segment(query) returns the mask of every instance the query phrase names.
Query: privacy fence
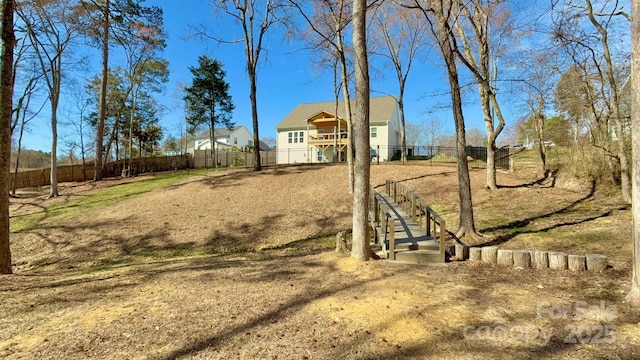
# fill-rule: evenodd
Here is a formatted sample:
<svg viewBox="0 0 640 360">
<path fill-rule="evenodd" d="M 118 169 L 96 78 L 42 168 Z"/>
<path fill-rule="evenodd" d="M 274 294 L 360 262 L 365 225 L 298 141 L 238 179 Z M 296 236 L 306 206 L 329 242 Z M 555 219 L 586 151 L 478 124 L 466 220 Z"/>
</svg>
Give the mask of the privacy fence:
<svg viewBox="0 0 640 360">
<path fill-rule="evenodd" d="M 125 159 L 107 163 L 104 165 L 103 177 L 107 178 L 125 175 L 130 168 L 131 175 L 135 175 L 143 173 L 186 169 L 192 167 L 192 161 L 190 155 L 179 155 L 177 156 L 166 156 L 142 158 L 136 158 L 131 160 Z M 23 171 L 10 175 L 11 187 L 15 185 L 15 189 L 46 186 L 51 184 L 50 180 L 51 172 L 49 168 L 35 170 Z M 66 165 L 57 167 L 57 180 L 59 183 L 63 182 L 84 181 L 94 178 L 95 168 L 93 163 L 88 163 L 84 165 Z"/>
<path fill-rule="evenodd" d="M 133 176 L 144 173 L 187 169 L 192 168 L 208 168 L 219 167 L 231 167 L 252 168 L 254 164 L 254 154 L 250 152 L 245 152 L 218 150 L 215 164 L 210 150 L 196 150 L 193 155 L 162 156 L 156 157 L 136 158 L 131 160 L 125 159 L 105 164 L 103 174 L 105 178 L 129 175 Z M 457 160 L 457 153 L 455 147 L 429 146 L 412 146 L 407 148 L 407 160 L 411 162 L 418 161 L 432 165 L 455 164 Z M 50 185 L 50 168 L 22 171 L 17 174 L 11 173 L 11 186 L 17 188 L 38 187 Z M 85 165 L 66 165 L 57 167 L 57 179 L 59 183 L 63 182 L 84 181 L 94 178 L 94 163 L 89 163 Z M 284 151 L 288 154 L 298 151 L 308 152 L 308 150 L 283 149 L 277 150 L 261 151 L 261 165 L 266 166 L 279 164 L 286 165 L 295 163 L 283 162 L 277 163 L 277 159 L 287 159 L 289 156 L 277 156 Z M 481 168 L 486 167 L 487 149 L 483 147 L 467 147 L 466 151 L 470 167 Z M 378 162 L 378 157 L 372 155 L 385 153 L 389 150 L 394 154 L 390 161 L 400 161 L 401 149 L 397 147 L 386 147 L 376 146 L 371 149 L 372 161 Z M 510 169 L 510 149 L 499 149 L 496 153 L 496 167 L 502 169 Z"/>
</svg>

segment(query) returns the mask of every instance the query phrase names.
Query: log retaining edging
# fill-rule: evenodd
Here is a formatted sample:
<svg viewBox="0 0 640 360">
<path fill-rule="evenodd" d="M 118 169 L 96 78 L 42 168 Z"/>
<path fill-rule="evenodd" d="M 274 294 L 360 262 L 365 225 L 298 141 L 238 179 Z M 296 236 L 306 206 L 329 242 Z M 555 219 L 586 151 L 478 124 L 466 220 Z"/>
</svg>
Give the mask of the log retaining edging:
<svg viewBox="0 0 640 360">
<path fill-rule="evenodd" d="M 481 262 L 493 266 L 518 268 L 523 269 L 527 268 L 542 269 L 547 268 L 557 270 L 584 271 L 590 271 L 601 272 L 606 269 L 608 265 L 608 261 L 606 256 L 599 254 L 590 254 L 578 255 L 561 252 L 500 249 L 496 246 L 474 247 L 467 247 L 456 243 L 456 246 L 449 249 L 455 251 L 451 256 L 452 260 L 462 261 L 467 260 Z"/>
</svg>

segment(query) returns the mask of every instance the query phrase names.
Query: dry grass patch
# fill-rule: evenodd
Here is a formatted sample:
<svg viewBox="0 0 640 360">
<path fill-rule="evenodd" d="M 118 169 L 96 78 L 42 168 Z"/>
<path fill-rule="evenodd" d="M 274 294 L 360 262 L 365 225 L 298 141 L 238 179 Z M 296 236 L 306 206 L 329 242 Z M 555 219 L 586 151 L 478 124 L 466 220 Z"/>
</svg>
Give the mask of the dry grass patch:
<svg viewBox="0 0 640 360">
<path fill-rule="evenodd" d="M 630 213 L 615 194 L 580 186 L 564 187 L 559 179 L 520 178 L 518 174 L 500 173 L 498 182 L 505 187 L 494 193 L 484 190 L 484 171 L 471 172 L 478 227 L 505 248 L 568 249 L 573 253 L 600 252 L 610 256 L 613 268 L 601 273 L 494 268 L 472 263 L 449 263 L 446 267 L 406 266 L 379 261 L 360 263 L 331 252 L 334 234 L 351 226 L 351 199 L 346 190 L 346 169 L 342 166 L 301 166 L 269 169 L 258 174 L 245 170 L 196 175 L 170 187 L 128 197 L 116 204 L 91 209 L 81 217 L 42 226 L 12 235 L 12 246 L 19 274 L 0 277 L 0 357 L 8 359 L 387 359 L 433 359 L 622 358 L 640 358 L 640 313 L 623 302 L 630 281 Z M 457 198 L 455 168 L 388 164 L 372 167 L 372 184 L 381 185 L 387 177 L 403 181 L 443 213 L 448 223 L 455 227 Z M 616 309 L 611 318 L 585 317 L 578 305 L 600 306 L 601 302 Z M 595 331 L 570 344 L 572 326 Z M 615 341 L 597 341 L 596 332 L 608 324 Z M 46 210 L 51 201 L 34 196 L 29 201 Z M 567 317 L 550 316 L 548 311 L 568 307 Z M 540 331 L 553 335 L 545 341 Z"/>
</svg>

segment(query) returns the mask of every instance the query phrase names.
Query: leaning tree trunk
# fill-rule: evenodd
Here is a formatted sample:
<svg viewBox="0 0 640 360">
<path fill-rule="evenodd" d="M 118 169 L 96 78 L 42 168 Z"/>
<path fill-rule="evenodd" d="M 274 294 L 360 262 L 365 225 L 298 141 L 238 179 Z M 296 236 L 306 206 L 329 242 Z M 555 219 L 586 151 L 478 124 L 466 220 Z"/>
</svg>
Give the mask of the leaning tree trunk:
<svg viewBox="0 0 640 360">
<path fill-rule="evenodd" d="M 355 0 L 353 7 L 353 38 L 355 65 L 356 92 L 354 130 L 354 136 L 356 153 L 354 179 L 353 222 L 353 235 L 351 256 L 358 261 L 367 261 L 372 254 L 369 242 L 368 213 L 370 177 L 369 107 L 369 99 L 370 95 L 366 38 L 366 0 Z"/>
<path fill-rule="evenodd" d="M 458 172 L 459 214 L 459 227 L 455 234 L 459 239 L 467 235 L 473 237 L 478 236 L 475 227 L 470 181 L 466 151 L 466 143 L 464 118 L 462 110 L 462 104 L 458 72 L 457 69 L 455 49 L 455 39 L 451 28 L 445 14 L 447 9 L 443 9 L 441 3 L 439 8 L 432 12 L 437 24 L 437 30 L 432 27 L 432 30 L 437 38 L 439 47 L 446 65 L 449 84 L 451 91 L 451 97 L 456 135 L 457 167 Z"/>
<path fill-rule="evenodd" d="M 102 47 L 102 75 L 100 87 L 99 102 L 98 121 L 96 133 L 96 151 L 94 171 L 95 171 L 94 179 L 97 181 L 102 180 L 103 174 L 103 142 L 105 122 L 107 106 L 107 101 L 106 96 L 107 92 L 108 74 L 109 43 L 110 17 L 110 5 L 109 0 L 106 0 L 104 6 L 104 15 Z"/>
<path fill-rule="evenodd" d="M 16 40 L 13 26 L 14 14 L 14 0 L 2 0 L 2 14 L 1 33 L 2 47 L 0 57 L 0 274 L 12 274 L 11 262 L 9 215 L 9 198 L 11 139 L 11 126 L 13 91 L 13 53 Z"/>
<path fill-rule="evenodd" d="M 25 125 L 24 122 L 24 118 L 21 124 L 17 143 L 17 147 L 16 160 L 14 172 L 13 177 L 13 182 L 11 188 L 11 192 L 14 196 L 16 194 L 17 182 L 17 178 L 20 166 L 20 159 L 22 143 Z"/>
<path fill-rule="evenodd" d="M 353 194 L 354 188 L 354 170 L 353 147 L 353 124 L 351 116 L 350 92 L 348 86 L 349 82 L 347 64 L 345 56 L 341 30 L 338 27 L 337 32 L 337 44 L 341 67 L 342 89 L 345 106 L 345 117 L 347 124 L 347 137 L 348 141 L 347 146 L 346 156 L 348 172 L 348 190 L 349 194 Z"/>
<path fill-rule="evenodd" d="M 632 22 L 632 75 L 631 92 L 632 96 L 631 100 L 632 106 L 631 116 L 632 130 L 632 157 L 633 164 L 640 164 L 640 19 L 634 15 Z M 635 306 L 640 306 L 640 166 L 633 166 L 632 173 L 632 185 L 633 247 L 632 280 L 630 292 L 625 299 Z M 632 1 L 632 13 L 636 14 L 640 13 L 640 3 L 637 1 Z"/>
</svg>

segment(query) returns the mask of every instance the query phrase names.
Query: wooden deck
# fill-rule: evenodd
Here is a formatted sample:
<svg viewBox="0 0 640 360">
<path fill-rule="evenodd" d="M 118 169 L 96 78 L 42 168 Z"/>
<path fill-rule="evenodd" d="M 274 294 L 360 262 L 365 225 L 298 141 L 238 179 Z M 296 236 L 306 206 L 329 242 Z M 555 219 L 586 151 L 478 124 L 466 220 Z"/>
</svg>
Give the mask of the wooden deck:
<svg viewBox="0 0 640 360">
<path fill-rule="evenodd" d="M 386 258 L 390 261 L 415 264 L 440 263 L 445 263 L 445 247 L 443 234 L 447 231 L 445 222 L 421 199 L 414 193 L 399 183 L 388 180 L 383 194 L 372 189 L 370 205 L 371 211 L 370 218 L 372 227 L 374 231 L 374 241 L 371 245 L 373 249 L 378 251 L 381 256 Z"/>
</svg>

